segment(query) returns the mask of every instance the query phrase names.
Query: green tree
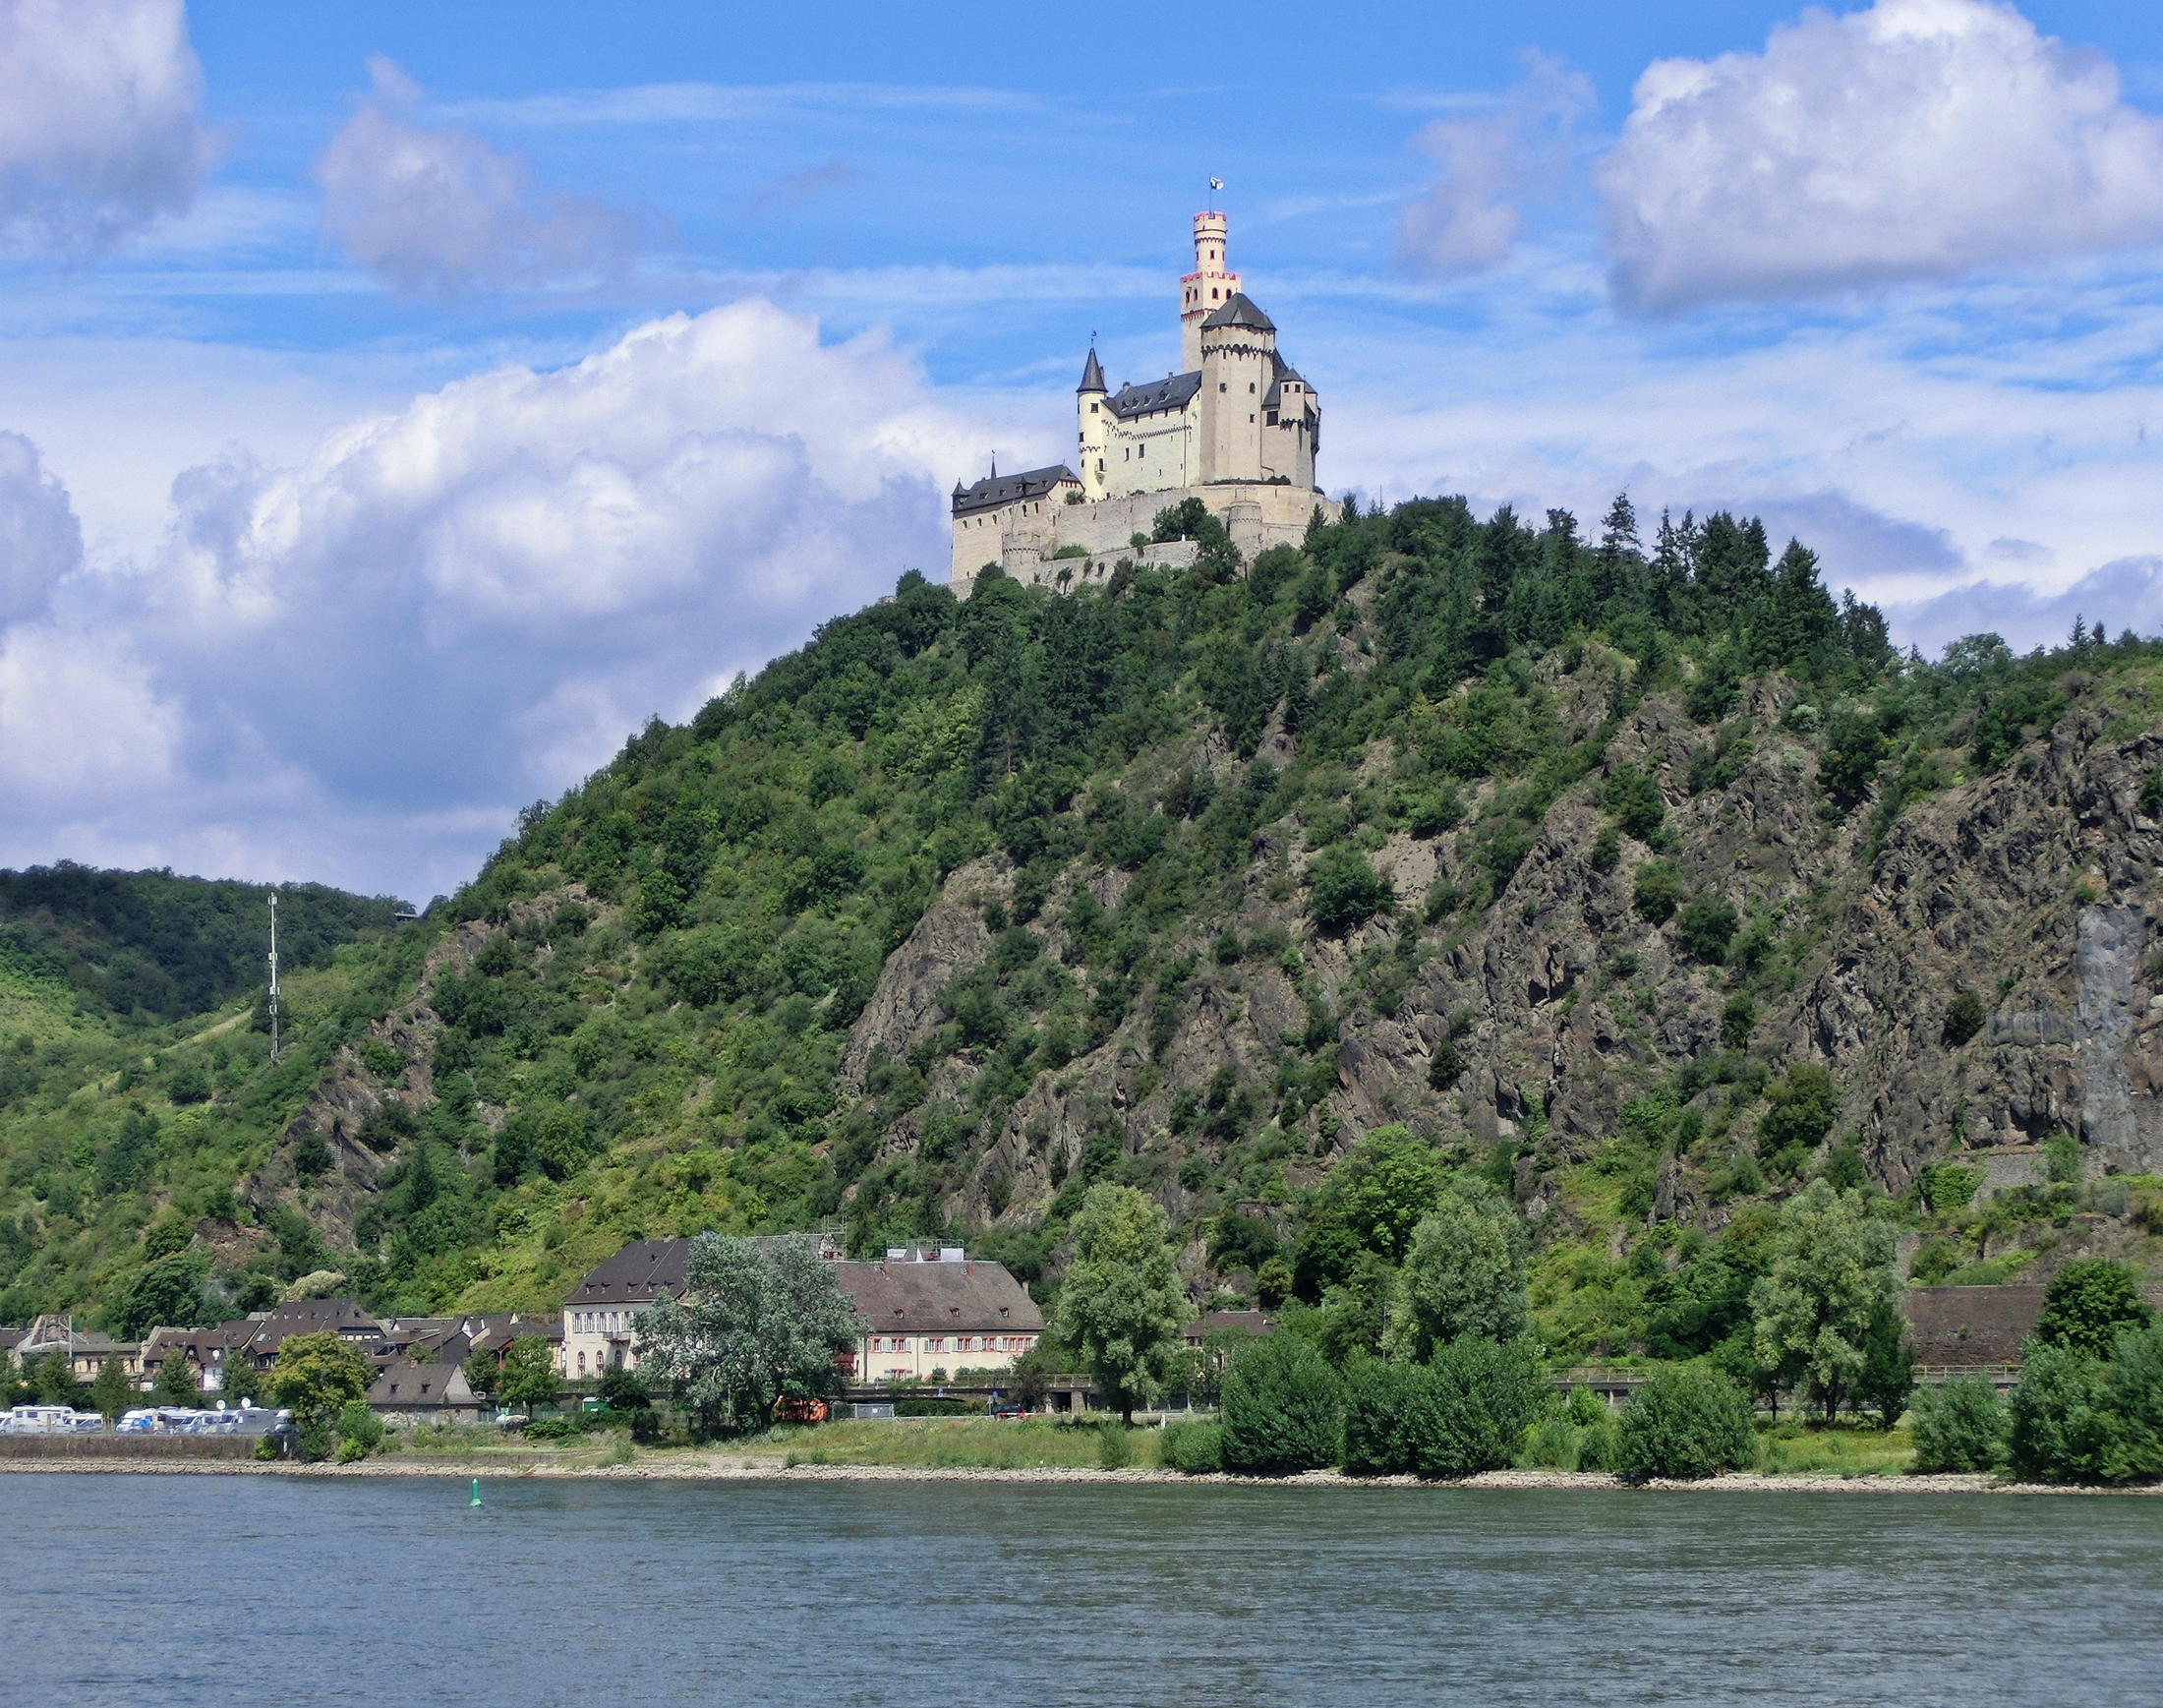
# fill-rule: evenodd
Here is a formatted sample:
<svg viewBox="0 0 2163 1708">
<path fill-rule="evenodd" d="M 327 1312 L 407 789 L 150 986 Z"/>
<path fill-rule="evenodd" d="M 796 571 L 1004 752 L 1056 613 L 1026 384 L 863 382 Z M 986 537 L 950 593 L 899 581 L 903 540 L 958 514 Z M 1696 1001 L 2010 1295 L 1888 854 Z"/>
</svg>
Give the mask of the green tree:
<svg viewBox="0 0 2163 1708">
<path fill-rule="evenodd" d="M 1131 1424 L 1136 1404 L 1160 1384 L 1179 1346 L 1179 1330 L 1187 1314 L 1163 1209 L 1135 1189 L 1102 1181 L 1090 1188 L 1073 1224 L 1074 1254 L 1063 1280 L 1056 1315 L 1057 1337 L 1080 1351 L 1101 1392 L 1118 1407 L 1124 1424 Z"/>
<path fill-rule="evenodd" d="M 859 1315 L 808 1239 L 789 1239 L 770 1245 L 708 1233 L 693 1240 L 686 1258 L 686 1286 L 680 1301 L 664 1296 L 635 1319 L 634 1351 L 649 1380 L 664 1384 L 689 1414 L 695 1433 L 705 1436 L 748 1434 L 767 1428 L 779 1402 L 826 1397 L 839 1387 L 834 1358 L 849 1348 L 860 1328 Z"/>
<path fill-rule="evenodd" d="M 255 1401 L 263 1396 L 264 1385 L 262 1375 L 250 1361 L 242 1347 L 228 1347 L 219 1363 L 218 1396 L 230 1407 L 236 1407 L 244 1399 Z"/>
<path fill-rule="evenodd" d="M 1311 1343 L 1296 1335 L 1281 1331 L 1251 1341 L 1234 1356 L 1223 1378 L 1221 1456 L 1225 1470 L 1257 1475 L 1285 1475 L 1335 1464 L 1339 1449 L 1343 1398 L 1340 1379 Z"/>
<path fill-rule="evenodd" d="M 288 1336 L 280 1344 L 270 1373 L 269 1391 L 274 1403 L 291 1409 L 304 1456 L 321 1457 L 328 1455 L 330 1423 L 348 1402 L 364 1399 L 373 1376 L 367 1361 L 344 1342 L 333 1329 Z"/>
<path fill-rule="evenodd" d="M 1678 947 L 1694 960 L 1713 966 L 1721 965 L 1725 959 L 1728 945 L 1740 923 L 1736 911 L 1723 899 L 1710 895 L 1698 895 L 1682 908 L 1676 919 L 1675 938 Z"/>
<path fill-rule="evenodd" d="M 554 1403 L 559 1388 L 559 1380 L 555 1370 L 549 1341 L 539 1336 L 518 1336 L 505 1349 L 498 1376 L 497 1393 L 503 1404 L 526 1406 L 529 1416 L 534 1405 Z"/>
<path fill-rule="evenodd" d="M 1694 1366 L 1671 1366 L 1657 1371 L 1623 1407 L 1615 1444 L 1618 1472 L 1635 1482 L 1650 1479 L 1699 1480 L 1755 1463 L 1757 1443 L 1747 1401 L 1739 1389 L 1722 1377 Z"/>
<path fill-rule="evenodd" d="M 1915 1445 L 1915 1470 L 1920 1473 L 1974 1473 L 1995 1470 L 2006 1459 L 2009 1418 L 1992 1383 L 1986 1377 L 1970 1376 L 1922 1389 L 1915 1395 L 1911 1427 Z"/>
<path fill-rule="evenodd" d="M 2109 1358 L 2121 1330 L 2145 1326 L 2155 1319 L 2152 1309 L 2141 1299 L 2137 1276 L 2127 1265 L 2104 1259 L 2085 1259 L 2065 1263 L 2047 1285 L 2036 1334 L 2044 1343 L 2100 1358 Z"/>
<path fill-rule="evenodd" d="M 1652 925 L 1661 925 L 1674 915 L 1680 893 L 1680 875 L 1672 860 L 1655 859 L 1641 862 L 1634 868 L 1632 903 L 1634 910 Z"/>
<path fill-rule="evenodd" d="M 1963 990 L 1957 993 L 1948 1006 L 1942 1026 L 1942 1040 L 1949 1047 L 1958 1047 L 1966 1043 L 1982 1029 L 1985 1017 L 1980 999 L 1973 991 Z"/>
<path fill-rule="evenodd" d="M 1444 1167 L 1432 1146 L 1402 1125 L 1390 1124 L 1372 1130 L 1332 1166 L 1323 1193 L 1324 1207 L 1360 1244 L 1395 1262 L 1401 1259 L 1417 1225 L 1435 1205 Z"/>
<path fill-rule="evenodd" d="M 2026 1343 L 2020 1377 L 2009 1406 L 2008 1453 L 2014 1473 L 2021 1479 L 2054 1483 L 2094 1483 L 2106 1481 L 2116 1435 L 2106 1362 L 2084 1352 L 2032 1338 Z"/>
<path fill-rule="evenodd" d="M 195 1373 L 185 1357 L 176 1349 L 169 1349 L 160 1364 L 151 1391 L 152 1403 L 165 1406 L 190 1407 L 200 1404 L 201 1397 Z"/>
<path fill-rule="evenodd" d="M 89 1388 L 90 1405 L 101 1414 L 109 1424 L 132 1406 L 139 1397 L 124 1369 L 120 1358 L 109 1358 L 102 1363 Z M 194 1404 L 192 1385 L 189 1397 L 184 1399 L 158 1399 L 160 1404 Z M 167 1365 L 176 1361 L 168 1357 Z"/>
<path fill-rule="evenodd" d="M 1767 1090 L 1768 1109 L 1759 1122 L 1760 1147 L 1769 1154 L 1814 1148 L 1830 1131 L 1838 1108 L 1838 1091 L 1827 1070 L 1814 1062 L 1796 1064 Z"/>
<path fill-rule="evenodd" d="M 487 1348 L 472 1351 L 464 1362 L 462 1369 L 468 1383 L 476 1394 L 485 1399 L 493 1400 L 499 1383 L 501 1371 L 495 1353 Z"/>
<path fill-rule="evenodd" d="M 1485 1182 L 1461 1181 L 1441 1193 L 1433 1210 L 1419 1222 L 1392 1288 L 1382 1345 L 1389 1356 L 1423 1364 L 1432 1356 L 1436 1347 L 1468 1337 L 1497 1342 L 1513 1340 L 1529 1327 L 1526 1232 L 1516 1207 Z"/>
<path fill-rule="evenodd" d="M 1529 1335 L 1505 1342 L 1469 1335 L 1436 1349 L 1431 1364 L 1418 1368 L 1399 1435 L 1408 1462 L 1401 1467 L 1426 1478 L 1460 1478 L 1509 1466 L 1547 1392 Z"/>
<path fill-rule="evenodd" d="M 1650 839 L 1659 829 L 1665 817 L 1665 803 L 1656 781 L 1632 765 L 1625 762 L 1616 764 L 1609 772 L 1603 790 L 1603 806 L 1615 817 L 1621 829 L 1641 841 Z"/>
<path fill-rule="evenodd" d="M 1915 1355 L 1906 1335 L 1904 1320 L 1889 1295 L 1878 1303 L 1863 1341 L 1864 1361 L 1855 1381 L 1855 1395 L 1863 1406 L 1876 1412 L 1885 1431 L 1896 1428 L 1915 1389 Z"/>
<path fill-rule="evenodd" d="M 384 1424 L 363 1398 L 349 1401 L 339 1409 L 334 1427 L 338 1443 L 337 1456 L 340 1462 L 353 1462 L 363 1458 L 380 1444 L 384 1434 Z"/>
<path fill-rule="evenodd" d="M 1773 1239 L 1770 1269 L 1754 1286 L 1751 1297 L 1754 1348 L 1758 1362 L 1775 1372 L 1783 1386 L 1804 1384 L 1830 1423 L 1852 1390 L 1866 1361 L 1865 1344 L 1881 1305 L 1889 1304 L 1897 1286 L 1892 1263 L 1896 1239 L 1892 1226 L 1871 1214 L 1859 1192 L 1840 1193 L 1821 1178 L 1783 1205 Z"/>
<path fill-rule="evenodd" d="M 1399 1474 L 1410 1469 L 1413 1449 L 1404 1428 L 1424 1374 L 1418 1367 L 1371 1357 L 1354 1360 L 1346 1376 L 1341 1467 L 1348 1476 L 1373 1476 Z"/>
</svg>

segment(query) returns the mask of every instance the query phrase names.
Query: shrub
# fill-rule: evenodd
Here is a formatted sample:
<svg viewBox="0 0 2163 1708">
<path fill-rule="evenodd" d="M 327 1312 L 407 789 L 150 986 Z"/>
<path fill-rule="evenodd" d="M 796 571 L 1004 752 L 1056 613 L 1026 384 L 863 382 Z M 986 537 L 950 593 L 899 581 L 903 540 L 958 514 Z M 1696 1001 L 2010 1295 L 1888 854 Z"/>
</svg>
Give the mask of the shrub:
<svg viewBox="0 0 2163 1708">
<path fill-rule="evenodd" d="M 1462 1074 L 1462 1058 L 1454 1042 L 1446 1037 L 1437 1041 L 1431 1056 L 1428 1077 L 1430 1085 L 1435 1090 L 1445 1092 L 1453 1088 Z"/>
<path fill-rule="evenodd" d="M 1725 960 L 1728 945 L 1739 925 L 1739 917 L 1731 906 L 1717 897 L 1702 895 L 1694 898 L 1682 908 L 1676 921 L 1676 942 L 1683 952 L 1695 960 L 1708 965 L 1719 965 Z"/>
<path fill-rule="evenodd" d="M 1915 1445 L 1915 1471 L 1922 1473 L 1991 1471 L 2005 1461 L 2008 1414 L 1988 1378 L 1970 1376 L 1917 1392 L 1912 1407 L 1912 1430 Z"/>
<path fill-rule="evenodd" d="M 1356 926 L 1392 904 L 1395 894 L 1388 878 L 1375 872 L 1363 855 L 1352 850 L 1341 848 L 1326 853 L 1315 865 L 1310 882 L 1310 913 L 1319 930 L 1338 933 Z"/>
<path fill-rule="evenodd" d="M 2008 1453 L 2013 1470 L 2020 1479 L 2054 1483 L 2090 1483 L 2104 1481 L 2114 1436 L 2105 1364 L 2087 1353 L 2031 1338 L 2027 1344 L 2020 1379 L 2009 1406 Z"/>
<path fill-rule="evenodd" d="M 1973 991 L 1959 991 L 1948 1006 L 1942 1026 L 1942 1040 L 1949 1047 L 1958 1047 L 1967 1042 L 1983 1028 L 1984 1016 L 1980 1000 Z"/>
<path fill-rule="evenodd" d="M 1219 1424 L 1212 1422 L 1166 1423 L 1160 1443 L 1162 1460 L 1170 1468 L 1189 1475 L 1213 1473 L 1222 1470 L 1222 1430 Z"/>
<path fill-rule="evenodd" d="M 1580 1430 L 1577 1444 L 1577 1470 L 1613 1472 L 1619 1464 L 1619 1435 L 1613 1424 L 1604 1419 Z"/>
<path fill-rule="evenodd" d="M 1634 867 L 1632 906 L 1639 914 L 1653 925 L 1662 925 L 1674 914 L 1679 895 L 1680 876 L 1672 862 L 1665 860 L 1647 860 Z"/>
<path fill-rule="evenodd" d="M 663 1434 L 663 1420 L 659 1411 L 648 1406 L 631 1410 L 628 1414 L 629 1420 L 629 1431 L 632 1442 L 641 1444 L 656 1444 L 661 1441 Z"/>
<path fill-rule="evenodd" d="M 1823 1140 L 1833 1123 L 1839 1095 L 1827 1070 L 1814 1063 L 1801 1063 L 1793 1067 L 1766 1092 L 1769 1106 L 1759 1125 L 1760 1146 L 1769 1152 L 1778 1152 L 1792 1145 L 1811 1150 Z"/>
<path fill-rule="evenodd" d="M 985 1401 L 947 1397 L 907 1397 L 894 1401 L 896 1418 L 957 1417 L 983 1412 L 986 1408 Z"/>
<path fill-rule="evenodd" d="M 1333 1464 L 1339 1456 L 1343 1384 L 1312 1344 L 1290 1333 L 1278 1332 L 1251 1343 L 1235 1355 L 1224 1377 L 1222 1398 L 1222 1460 L 1226 1470 L 1264 1475 L 1283 1475 Z"/>
<path fill-rule="evenodd" d="M 1123 1423 L 1115 1419 L 1107 1419 L 1098 1428 L 1098 1462 L 1101 1469 L 1112 1470 L 1124 1469 L 1133 1462 L 1134 1447 L 1130 1432 Z"/>
<path fill-rule="evenodd" d="M 1609 773 L 1603 791 L 1603 804 L 1625 832 L 1642 841 L 1654 836 L 1664 820 L 1665 804 L 1656 781 L 1627 762 L 1615 766 Z"/>
<path fill-rule="evenodd" d="M 1508 1466 L 1547 1393 L 1528 1338 L 1502 1343 L 1467 1337 L 1437 1350 L 1432 1363 L 1421 1372 L 1405 1415 L 1401 1434 L 1413 1471 L 1425 1478 L 1459 1478 Z"/>
<path fill-rule="evenodd" d="M 1631 1399 L 1621 1417 L 1616 1444 L 1617 1469 L 1634 1482 L 1653 1478 L 1698 1480 L 1755 1463 L 1757 1443 L 1747 1401 L 1731 1382 L 1706 1371 L 1685 1366 L 1658 1371 Z"/>
<path fill-rule="evenodd" d="M 340 1460 L 363 1457 L 381 1443 L 385 1426 L 364 1399 L 355 1399 L 346 1403 L 338 1413 L 335 1430 L 340 1441 Z"/>
<path fill-rule="evenodd" d="M 1403 1422 L 1411 1406 L 1420 1374 L 1415 1367 L 1378 1359 L 1369 1359 L 1355 1365 L 1346 1382 L 1341 1467 L 1349 1476 L 1394 1475 L 1410 1468 L 1410 1451 L 1403 1436 Z"/>
<path fill-rule="evenodd" d="M 1533 1429 L 1527 1441 L 1523 1458 L 1528 1466 L 1569 1471 L 1577 1468 L 1578 1430 L 1565 1415 L 1555 1414 L 1542 1419 Z"/>
</svg>

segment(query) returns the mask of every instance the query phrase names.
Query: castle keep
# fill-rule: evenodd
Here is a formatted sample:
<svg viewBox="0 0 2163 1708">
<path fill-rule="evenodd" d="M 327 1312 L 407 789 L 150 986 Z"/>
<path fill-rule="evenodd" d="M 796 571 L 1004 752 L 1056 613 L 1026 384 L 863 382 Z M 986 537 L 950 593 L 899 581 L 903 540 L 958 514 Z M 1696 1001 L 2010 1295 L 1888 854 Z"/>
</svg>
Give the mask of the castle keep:
<svg viewBox="0 0 2163 1708">
<path fill-rule="evenodd" d="M 1064 464 L 982 480 L 954 491 L 952 579 L 964 593 L 988 563 L 1021 580 L 1070 587 L 1106 574 L 1120 557 L 1176 565 L 1193 560 L 1192 542 L 1155 545 L 1138 554 L 1131 538 L 1150 532 L 1157 512 L 1192 497 L 1223 521 L 1243 556 L 1302 540 L 1316 506 L 1332 521 L 1339 511 L 1315 484 L 1322 415 L 1317 394 L 1277 349 L 1275 324 L 1241 289 L 1240 275 L 1226 266 L 1227 217 L 1209 210 L 1194 215 L 1195 267 L 1179 283 L 1182 373 L 1110 392 L 1092 345 L 1077 392 L 1077 470 Z"/>
</svg>

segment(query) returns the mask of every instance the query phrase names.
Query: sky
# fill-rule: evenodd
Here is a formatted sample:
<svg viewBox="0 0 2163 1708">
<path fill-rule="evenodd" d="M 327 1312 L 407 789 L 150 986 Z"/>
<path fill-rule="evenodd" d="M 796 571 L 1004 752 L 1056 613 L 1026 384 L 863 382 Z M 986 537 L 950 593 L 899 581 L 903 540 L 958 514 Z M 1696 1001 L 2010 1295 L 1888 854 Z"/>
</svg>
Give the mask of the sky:
<svg viewBox="0 0 2163 1708">
<path fill-rule="evenodd" d="M 652 714 L 674 719 L 915 567 L 944 578 L 946 494 L 957 480 L 1071 455 L 1073 389 L 1092 336 L 1114 384 L 1172 371 L 1191 213 L 1212 202 L 1230 217 L 1229 259 L 1322 399 L 1324 487 L 1371 501 L 1441 494 L 1596 520 L 1624 489 L 1642 513 L 1745 509 L 1817 550 L 1829 584 L 1876 601 L 1924 652 L 1982 628 L 2028 647 L 2087 621 L 2163 631 L 2163 7 L 1907 0 L 1822 9 L 1736 3 L 1145 7 L 1108 3 L 1071 24 L 988 7 L 412 4 L 336 8 L 159 0 L 0 0 L 0 866 L 73 860 L 271 880 L 307 878 L 423 901 L 469 878 L 527 804 L 574 787 Z"/>
</svg>

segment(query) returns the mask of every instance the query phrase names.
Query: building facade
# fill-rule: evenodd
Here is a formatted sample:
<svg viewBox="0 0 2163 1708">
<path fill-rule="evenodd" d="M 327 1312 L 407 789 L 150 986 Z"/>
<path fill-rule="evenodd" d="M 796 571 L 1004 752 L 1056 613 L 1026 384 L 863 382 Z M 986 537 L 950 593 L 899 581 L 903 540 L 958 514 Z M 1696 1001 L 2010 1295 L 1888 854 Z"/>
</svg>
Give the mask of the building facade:
<svg viewBox="0 0 2163 1708">
<path fill-rule="evenodd" d="M 836 1362 L 848 1380 L 858 1383 L 922 1382 L 962 1370 L 1004 1370 L 1033 1346 L 1044 1331 L 1043 1317 L 1023 1287 L 1000 1264 L 973 1262 L 958 1247 L 897 1247 L 880 1262 L 847 1262 L 835 1241 L 821 1237 L 821 1255 L 833 1265 L 838 1284 L 856 1307 L 861 1326 L 852 1348 Z M 635 1369 L 637 1317 L 663 1297 L 682 1297 L 689 1239 L 635 1241 L 582 1278 L 566 1300 L 563 1321 L 564 1372 L 573 1382 L 614 1368 Z"/>
<path fill-rule="evenodd" d="M 1070 586 L 1104 572 L 1116 556 L 1136 557 L 1133 536 L 1151 532 L 1155 514 L 1193 495 L 1225 523 L 1244 555 L 1302 540 L 1317 506 L 1328 520 L 1338 511 L 1315 484 L 1322 416 L 1318 394 L 1278 350 L 1276 324 L 1243 291 L 1227 261 L 1227 221 L 1220 211 L 1194 215 L 1195 268 L 1178 282 L 1182 371 L 1111 392 L 1092 346 L 1077 390 L 1077 470 L 1062 464 L 957 487 L 953 496 L 953 581 L 965 590 L 988 563 L 1021 580 Z"/>
</svg>

